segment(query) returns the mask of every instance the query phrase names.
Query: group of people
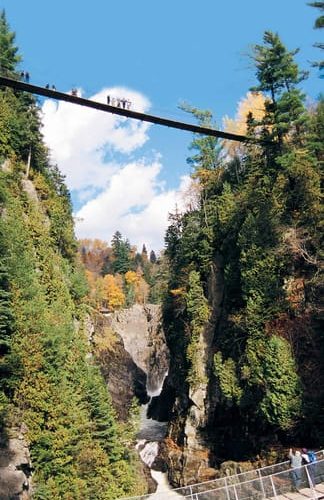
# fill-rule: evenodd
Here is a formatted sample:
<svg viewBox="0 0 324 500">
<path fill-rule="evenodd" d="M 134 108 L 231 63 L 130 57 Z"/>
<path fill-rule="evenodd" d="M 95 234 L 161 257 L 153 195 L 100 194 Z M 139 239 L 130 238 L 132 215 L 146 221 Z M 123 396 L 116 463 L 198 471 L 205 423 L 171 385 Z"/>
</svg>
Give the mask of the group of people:
<svg viewBox="0 0 324 500">
<path fill-rule="evenodd" d="M 56 89 L 55 85 L 51 85 L 51 86 L 48 84 L 46 84 L 45 88 L 48 89 L 50 89 L 56 91 Z"/>
<path fill-rule="evenodd" d="M 125 98 L 121 98 L 111 97 L 109 94 L 107 97 L 107 104 L 115 107 L 129 110 L 131 107 L 131 101 Z M 20 74 L 21 79 L 27 83 L 29 83 L 30 79 L 30 77 L 29 72 L 23 70 Z M 73 87 L 71 90 L 71 95 L 76 97 L 78 96 L 78 92 L 77 88 Z M 45 87 L 46 89 L 50 89 L 56 91 L 56 88 L 54 84 L 51 85 L 47 83 Z"/>
<path fill-rule="evenodd" d="M 118 107 L 116 108 L 121 108 L 129 110 L 131 106 L 131 101 L 128 100 L 124 98 L 119 98 L 111 97 L 109 94 L 107 97 L 107 104 L 113 106 Z"/>
<path fill-rule="evenodd" d="M 20 77 L 24 82 L 29 83 L 30 79 L 30 75 L 28 71 L 21 71 L 20 76 Z"/>
<path fill-rule="evenodd" d="M 312 451 L 303 448 L 300 450 L 295 450 L 294 452 L 290 448 L 289 454 L 290 464 L 292 469 L 291 472 L 291 476 L 294 490 L 298 491 L 301 484 L 302 478 L 302 466 L 305 465 L 306 473 L 309 485 L 314 487 L 316 483 L 316 460 L 317 462 L 316 454 Z"/>
</svg>

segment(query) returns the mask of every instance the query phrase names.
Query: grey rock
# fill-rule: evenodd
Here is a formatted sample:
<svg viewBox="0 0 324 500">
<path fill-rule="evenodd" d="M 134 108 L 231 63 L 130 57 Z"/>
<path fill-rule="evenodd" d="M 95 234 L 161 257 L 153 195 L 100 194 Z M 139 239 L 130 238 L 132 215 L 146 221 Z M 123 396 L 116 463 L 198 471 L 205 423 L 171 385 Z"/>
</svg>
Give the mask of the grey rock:
<svg viewBox="0 0 324 500">
<path fill-rule="evenodd" d="M 26 431 L 26 426 L 23 426 L 19 429 L 6 429 L 1 433 L 0 456 L 0 500 L 26 500 L 30 498 L 31 483 L 30 485 L 31 464 L 29 450 L 24 438 Z"/>
</svg>

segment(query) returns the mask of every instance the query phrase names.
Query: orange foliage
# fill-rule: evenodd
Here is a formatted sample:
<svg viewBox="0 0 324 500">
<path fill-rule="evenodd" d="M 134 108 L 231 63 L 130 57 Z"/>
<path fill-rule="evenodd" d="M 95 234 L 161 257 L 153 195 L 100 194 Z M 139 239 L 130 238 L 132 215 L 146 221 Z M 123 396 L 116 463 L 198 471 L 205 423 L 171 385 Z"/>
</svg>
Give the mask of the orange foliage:
<svg viewBox="0 0 324 500">
<path fill-rule="evenodd" d="M 107 243 L 99 239 L 81 239 L 79 242 L 79 251 L 81 259 L 86 269 L 99 276 L 103 265 L 106 260 L 112 258 L 112 250 L 107 244 Z"/>
</svg>

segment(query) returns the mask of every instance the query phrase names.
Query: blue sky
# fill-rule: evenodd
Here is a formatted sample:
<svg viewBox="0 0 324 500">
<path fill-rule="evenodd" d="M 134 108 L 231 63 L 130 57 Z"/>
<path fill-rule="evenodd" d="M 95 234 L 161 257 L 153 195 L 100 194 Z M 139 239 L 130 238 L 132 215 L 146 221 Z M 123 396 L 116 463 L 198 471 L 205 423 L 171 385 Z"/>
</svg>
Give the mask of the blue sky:
<svg viewBox="0 0 324 500">
<path fill-rule="evenodd" d="M 4 0 L 0 4 L 6 10 L 7 18 L 16 35 L 16 40 L 24 60 L 22 67 L 31 73 L 31 82 L 42 85 L 54 83 L 59 90 L 66 91 L 77 85 L 84 96 L 90 97 L 105 89 L 99 99 L 104 99 L 105 91 L 128 93 L 134 100 L 135 109 L 144 109 L 154 114 L 188 120 L 190 119 L 176 107 L 182 99 L 200 108 L 212 110 L 220 127 L 224 115 L 234 116 L 238 102 L 255 82 L 253 66 L 248 56 L 253 44 L 261 43 L 264 30 L 277 31 L 289 49 L 300 47 L 300 52 L 296 58 L 302 68 L 310 70 L 310 78 L 302 86 L 311 99 L 317 98 L 323 84 L 309 62 L 321 58 L 320 51 L 311 45 L 320 40 L 321 31 L 312 29 L 319 12 L 301 0 L 233 0 L 229 2 L 212 0 L 122 0 L 63 1 L 43 2 L 39 0 Z M 87 219 L 77 224 L 77 234 L 109 240 L 115 230 L 120 229 L 139 246 L 145 237 L 147 246 L 161 247 L 166 217 L 158 216 L 155 210 L 169 210 L 181 183 L 183 188 L 190 170 L 186 163 L 191 134 L 155 126 L 132 129 L 131 125 L 116 121 L 98 124 L 95 118 L 88 130 L 85 123 L 79 142 L 77 137 L 80 121 L 87 120 L 87 116 L 67 109 L 53 109 L 54 102 L 50 102 L 45 106 L 46 124 L 44 130 L 46 139 L 50 118 L 64 137 L 57 138 L 51 125 L 52 140 L 47 140 L 52 148 L 60 147 L 59 154 L 53 153 L 56 160 L 61 159 L 79 218 Z M 62 150 L 68 151 L 69 146 L 63 142 L 69 135 L 74 148 L 83 146 L 89 135 L 111 133 L 123 128 L 126 135 L 115 134 L 115 139 L 88 144 L 89 148 L 105 150 L 106 174 L 91 184 L 91 167 L 87 178 L 82 186 L 66 172 Z M 119 197 L 124 200 L 130 196 L 129 185 L 141 190 L 137 183 L 142 177 L 147 188 L 142 190 L 140 200 L 133 199 L 129 206 L 120 207 L 119 216 L 114 218 L 114 206 L 107 204 L 101 209 L 106 218 L 96 225 L 91 218 L 91 201 L 97 204 L 96 219 L 101 211 L 98 199 L 112 194 L 112 185 L 128 187 Z M 82 153 L 82 159 L 70 157 L 68 169 L 75 168 L 75 176 L 83 174 L 88 165 L 83 161 L 88 155 Z M 139 213 L 146 206 L 145 216 L 127 222 L 126 218 L 133 213 Z M 75 125 L 71 125 L 70 134 L 64 131 L 65 124 L 72 120 L 75 112 Z M 125 180 L 127 171 L 133 172 L 134 178 Z M 147 231 L 141 231 L 146 223 Z M 88 204 L 87 211 L 81 208 Z M 151 210 L 153 219 L 149 220 Z"/>
</svg>

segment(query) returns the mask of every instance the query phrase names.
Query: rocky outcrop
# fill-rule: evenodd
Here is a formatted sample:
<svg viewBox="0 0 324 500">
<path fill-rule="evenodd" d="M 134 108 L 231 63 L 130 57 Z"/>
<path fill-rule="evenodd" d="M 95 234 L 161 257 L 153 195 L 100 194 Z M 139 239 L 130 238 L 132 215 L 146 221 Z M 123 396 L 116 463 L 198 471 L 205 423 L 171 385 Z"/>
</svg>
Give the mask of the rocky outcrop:
<svg viewBox="0 0 324 500">
<path fill-rule="evenodd" d="M 28 446 L 25 440 L 25 436 L 26 429 L 22 425 L 20 429 L 14 428 L 6 429 L 1 433 L 0 452 L 0 500 L 27 500 L 31 498 L 31 484 L 30 480 L 31 472 L 31 464 Z"/>
<path fill-rule="evenodd" d="M 206 326 L 198 343 L 200 371 L 203 375 L 202 382 L 193 387 L 183 382 L 183 373 L 179 378 L 179 364 L 173 362 L 179 354 L 174 355 L 171 342 L 170 347 L 171 357 L 170 374 L 161 395 L 162 400 L 166 391 L 170 394 L 174 394 L 173 406 L 169 413 L 170 419 L 168 437 L 165 441 L 163 455 L 168 467 L 169 480 L 173 486 L 181 486 L 211 479 L 217 476 L 218 472 L 212 467 L 213 461 L 208 430 L 209 415 L 214 411 L 217 400 L 217 389 L 213 375 L 213 359 L 214 351 L 213 347 L 215 331 L 221 316 L 224 285 L 223 272 L 223 260 L 220 255 L 215 258 L 214 264 L 211 268 L 208 286 L 208 296 L 211 313 L 210 321 Z"/>
<path fill-rule="evenodd" d="M 120 420 L 126 421 L 130 407 L 134 396 L 138 399 L 141 404 L 148 403 L 148 398 L 146 390 L 146 375 L 144 371 L 136 365 L 128 352 L 126 351 L 123 340 L 116 332 L 112 331 L 110 318 L 100 314 L 95 314 L 91 322 L 88 322 L 88 331 L 91 332 L 90 340 L 94 345 L 94 350 L 101 367 L 101 370 L 106 381 L 109 392 L 112 398 L 112 402 L 115 409 Z"/>
<path fill-rule="evenodd" d="M 148 402 L 150 398 L 157 399 L 154 395 L 159 393 L 168 369 L 169 361 L 169 354 L 162 326 L 161 309 L 158 305 L 138 305 L 113 313 L 95 314 L 87 325 L 87 332 L 89 341 L 94 347 L 94 353 L 100 364 L 115 408 L 120 419 L 126 420 L 129 415 L 129 410 L 133 397 L 137 397 L 142 405 Z M 138 436 L 139 442 L 138 452 L 142 453 L 145 446 L 159 445 L 151 441 L 163 439 L 166 430 L 161 428 L 161 438 L 157 438 L 156 427 L 163 426 L 160 422 L 155 425 L 152 419 L 147 420 L 146 415 L 147 406 L 142 407 L 141 422 L 141 431 Z M 156 491 L 157 484 L 150 474 L 150 465 L 142 458 L 141 469 L 140 473 L 147 485 L 148 493 Z"/>
<path fill-rule="evenodd" d="M 161 311 L 160 306 L 151 304 L 145 305 L 136 304 L 130 308 L 113 313 L 103 314 L 96 313 L 87 325 L 88 336 L 89 340 L 94 346 L 94 352 L 100 364 L 117 413 L 122 420 L 126 420 L 133 397 L 136 396 L 141 404 L 147 403 L 150 396 L 154 396 L 160 389 L 168 369 L 169 361 L 169 354 L 162 326 Z"/>
<path fill-rule="evenodd" d="M 122 339 L 126 350 L 129 354 L 137 366 L 146 374 L 147 378 L 146 386 L 149 395 L 154 396 L 159 392 L 165 376 L 168 370 L 169 362 L 169 351 L 166 342 L 162 326 L 161 307 L 158 305 L 149 304 L 145 305 L 134 304 L 131 308 L 116 312 L 109 316 L 110 325 L 113 331 L 117 333 Z"/>
</svg>

